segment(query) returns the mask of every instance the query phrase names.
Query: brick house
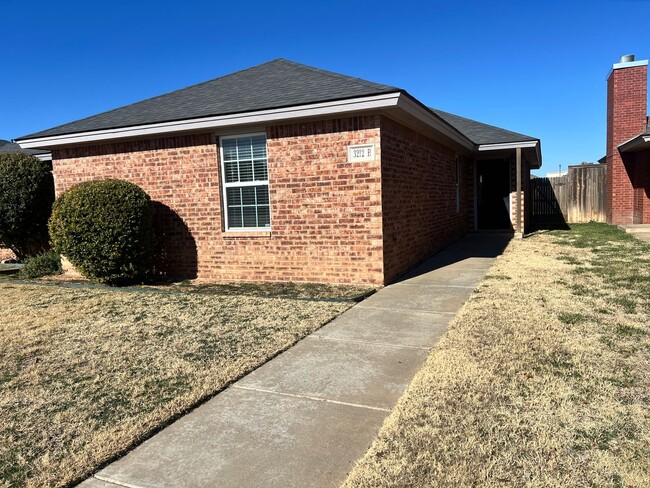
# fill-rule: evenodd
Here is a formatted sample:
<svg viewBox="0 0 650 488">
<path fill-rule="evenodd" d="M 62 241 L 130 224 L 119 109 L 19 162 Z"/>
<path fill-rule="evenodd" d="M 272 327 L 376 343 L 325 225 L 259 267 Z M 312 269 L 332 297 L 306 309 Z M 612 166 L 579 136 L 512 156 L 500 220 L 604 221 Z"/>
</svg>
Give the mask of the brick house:
<svg viewBox="0 0 650 488">
<path fill-rule="evenodd" d="M 650 224 L 650 129 L 647 113 L 647 72 L 648 60 L 635 61 L 633 55 L 622 56 L 620 63 L 614 64 L 607 81 L 607 144 L 606 161 L 608 166 L 606 203 L 607 221 L 612 224 Z"/>
<path fill-rule="evenodd" d="M 134 104 L 19 138 L 22 147 L 51 150 L 57 195 L 76 183 L 92 179 L 123 178 L 142 186 L 155 202 L 154 213 L 160 239 L 157 261 L 161 274 L 219 281 L 246 280 L 284 280 L 385 285 L 454 240 L 475 229 L 502 229 L 522 233 L 526 225 L 529 171 L 541 165 L 540 140 L 426 107 L 403 89 L 362 80 L 280 59 Z"/>
</svg>

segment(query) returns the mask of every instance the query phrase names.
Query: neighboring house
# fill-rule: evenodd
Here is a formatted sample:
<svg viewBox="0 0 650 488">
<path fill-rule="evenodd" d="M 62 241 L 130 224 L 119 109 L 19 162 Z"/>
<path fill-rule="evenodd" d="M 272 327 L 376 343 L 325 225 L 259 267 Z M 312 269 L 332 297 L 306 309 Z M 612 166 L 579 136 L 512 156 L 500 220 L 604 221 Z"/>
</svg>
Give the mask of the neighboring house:
<svg viewBox="0 0 650 488">
<path fill-rule="evenodd" d="M 44 161 L 51 161 L 51 153 L 48 151 L 33 149 L 24 149 L 19 145 L 8 140 L 0 139 L 0 154 L 5 153 L 14 153 L 16 152 L 29 154 L 35 156 Z M 11 260 L 15 259 L 15 255 L 10 249 L 2 248 L 0 246 L 0 262 L 7 260 Z"/>
<path fill-rule="evenodd" d="M 650 224 L 650 130 L 647 113 L 647 60 L 635 61 L 633 55 L 622 56 L 620 63 L 614 64 L 607 82 L 607 144 L 606 161 L 608 166 L 607 173 L 607 193 L 606 197 L 607 221 L 613 224 Z"/>
<path fill-rule="evenodd" d="M 22 147 L 51 150 L 57 195 L 76 183 L 92 179 L 123 178 L 138 184 L 152 196 L 158 233 L 164 235 L 156 260 L 162 274 L 214 280 L 290 280 L 381 285 L 390 282 L 449 243 L 474 229 L 525 230 L 530 169 L 541 166 L 540 140 L 428 108 L 404 90 L 279 59 L 154 98 L 19 138 Z"/>
<path fill-rule="evenodd" d="M 43 150 L 31 149 L 26 149 L 22 148 L 19 144 L 6 140 L 0 139 L 0 153 L 13 153 L 17 152 L 32 155 L 44 161 L 51 161 L 51 152 Z"/>
</svg>

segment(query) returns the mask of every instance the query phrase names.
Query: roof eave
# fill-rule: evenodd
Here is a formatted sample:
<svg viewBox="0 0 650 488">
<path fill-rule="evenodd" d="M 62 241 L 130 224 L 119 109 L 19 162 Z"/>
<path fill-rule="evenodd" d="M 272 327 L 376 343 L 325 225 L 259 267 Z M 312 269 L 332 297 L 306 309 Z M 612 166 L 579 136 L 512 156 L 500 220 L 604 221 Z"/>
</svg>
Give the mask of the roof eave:
<svg viewBox="0 0 650 488">
<path fill-rule="evenodd" d="M 469 150 L 474 151 L 477 149 L 477 145 L 468 137 L 421 102 L 406 92 L 403 92 L 403 97 L 400 98 L 400 103 L 398 106 L 409 113 L 427 124 L 442 134 Z"/>
<path fill-rule="evenodd" d="M 636 152 L 640 150 L 650 148 L 650 134 L 641 134 L 622 143 L 617 146 L 620 152 Z"/>
<path fill-rule="evenodd" d="M 517 147 L 535 149 L 537 167 L 541 166 L 540 140 L 517 141 L 509 143 L 477 144 L 444 119 L 403 90 L 375 95 L 255 111 L 149 124 L 39 137 L 24 137 L 15 139 L 23 149 L 50 149 L 58 147 L 103 142 L 114 142 L 121 140 L 219 129 L 233 127 L 281 123 L 285 121 L 383 111 L 399 110 L 470 152 L 510 149 Z"/>
<path fill-rule="evenodd" d="M 335 116 L 346 114 L 398 109 L 471 151 L 476 150 L 476 144 L 411 96 L 402 91 L 383 94 L 287 107 L 257 111 L 134 126 L 40 137 L 25 137 L 15 140 L 24 148 L 51 149 L 56 147 L 133 138 L 149 137 L 184 132 L 192 132 L 238 126 L 272 124 L 290 120 Z"/>
<path fill-rule="evenodd" d="M 539 169 L 542 165 L 541 146 L 541 142 L 538 138 L 534 140 L 516 141 L 503 143 L 483 144 L 478 145 L 478 152 L 493 151 L 497 151 L 520 148 L 523 149 L 533 149 L 535 157 L 531 162 L 531 167 L 534 169 Z"/>
<path fill-rule="evenodd" d="M 52 153 L 50 152 L 43 152 L 45 153 L 33 154 L 33 156 L 42 161 L 52 161 Z"/>
<path fill-rule="evenodd" d="M 58 135 L 38 137 L 23 137 L 15 140 L 24 148 L 49 149 L 56 147 L 104 141 L 114 141 L 120 139 L 137 138 L 203 130 L 212 130 L 226 127 L 241 126 L 256 124 L 274 124 L 282 121 L 352 113 L 394 108 L 397 107 L 401 91 L 384 94 L 279 108 L 240 113 L 140 125 Z"/>
</svg>

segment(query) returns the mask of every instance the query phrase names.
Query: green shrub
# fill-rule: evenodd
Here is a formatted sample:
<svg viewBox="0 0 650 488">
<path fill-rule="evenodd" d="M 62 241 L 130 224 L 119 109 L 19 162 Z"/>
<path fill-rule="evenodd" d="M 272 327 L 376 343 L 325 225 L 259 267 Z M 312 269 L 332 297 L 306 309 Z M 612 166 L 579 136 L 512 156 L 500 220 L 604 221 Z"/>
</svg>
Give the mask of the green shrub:
<svg viewBox="0 0 650 488">
<path fill-rule="evenodd" d="M 119 180 L 103 180 L 81 183 L 71 188 L 61 195 L 54 204 L 49 226 L 53 246 L 55 250 L 65 257 L 85 276 L 106 283 L 119 285 L 137 280 L 145 274 L 149 267 L 153 250 L 152 212 L 150 197 L 138 186 L 130 182 Z"/>
<path fill-rule="evenodd" d="M 20 270 L 17 277 L 24 279 L 30 279 L 61 274 L 62 270 L 60 255 L 53 251 L 49 251 L 42 254 L 32 257 L 27 258 L 24 265 Z"/>
<path fill-rule="evenodd" d="M 54 185 L 50 164 L 30 155 L 19 153 L 1 153 L 0 158 L 0 247 L 6 247 L 11 249 L 19 260 L 39 254 L 49 249 L 49 241 L 47 224 L 51 211 L 54 198 Z"/>
</svg>

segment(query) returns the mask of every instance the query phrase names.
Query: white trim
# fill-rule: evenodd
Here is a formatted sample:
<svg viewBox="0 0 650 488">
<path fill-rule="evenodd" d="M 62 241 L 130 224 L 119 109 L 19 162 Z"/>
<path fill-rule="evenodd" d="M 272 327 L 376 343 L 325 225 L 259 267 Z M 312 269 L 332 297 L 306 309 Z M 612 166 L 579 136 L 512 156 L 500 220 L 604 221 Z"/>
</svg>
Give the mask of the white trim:
<svg viewBox="0 0 650 488">
<path fill-rule="evenodd" d="M 478 151 L 485 151 L 500 150 L 522 148 L 527 148 L 536 147 L 540 141 L 524 141 L 522 142 L 499 143 L 495 144 L 483 144 L 478 146 Z"/>
<path fill-rule="evenodd" d="M 635 61 L 624 63 L 615 63 L 609 71 L 606 77 L 608 81 L 612 74 L 615 70 L 628 68 L 648 65 L 648 60 L 638 60 L 640 61 Z"/>
<path fill-rule="evenodd" d="M 48 148 L 63 145 L 102 141 L 121 138 L 147 136 L 205 129 L 212 129 L 231 126 L 266 123 L 295 118 L 318 117 L 329 115 L 396 107 L 401 96 L 401 92 L 394 93 L 296 106 L 228 115 L 224 115 L 127 127 L 53 136 L 48 136 L 22 140 L 18 143 L 25 148 Z"/>
<path fill-rule="evenodd" d="M 47 153 L 45 154 L 35 154 L 34 156 L 37 158 L 42 161 L 51 161 L 52 159 L 52 155 L 51 153 Z"/>
<path fill-rule="evenodd" d="M 637 61 L 627 62 L 621 63 L 617 63 L 613 64 L 612 69 L 613 70 L 621 69 L 640 66 L 644 66 L 648 65 L 648 60 L 641 60 Z"/>
<path fill-rule="evenodd" d="M 617 148 L 622 152 L 634 151 L 637 149 L 641 148 L 650 141 L 650 135 L 638 135 L 618 145 Z"/>
<path fill-rule="evenodd" d="M 490 144 L 482 144 L 477 147 L 478 151 L 493 151 L 513 149 L 520 148 L 534 148 L 535 150 L 537 161 L 537 165 L 531 163 L 532 167 L 538 169 L 542 166 L 541 149 L 541 144 L 539 140 L 533 141 L 527 141 L 506 143 Z"/>
<path fill-rule="evenodd" d="M 220 136 L 218 141 L 221 173 L 221 187 L 223 206 L 222 215 L 223 213 L 224 229 L 224 233 L 259 232 L 271 232 L 272 228 L 271 221 L 270 180 L 268 170 L 268 145 L 267 148 L 267 179 L 249 182 L 238 182 L 226 183 L 225 172 L 225 165 L 222 140 L 259 136 L 264 136 L 266 145 L 267 135 L 265 132 L 255 132 L 253 133 L 246 133 L 234 135 Z M 236 227 L 230 228 L 228 220 L 228 208 L 227 193 L 226 189 L 234 187 L 238 188 L 245 187 L 252 187 L 255 186 L 266 186 L 268 191 L 269 205 L 269 227 Z"/>
</svg>

